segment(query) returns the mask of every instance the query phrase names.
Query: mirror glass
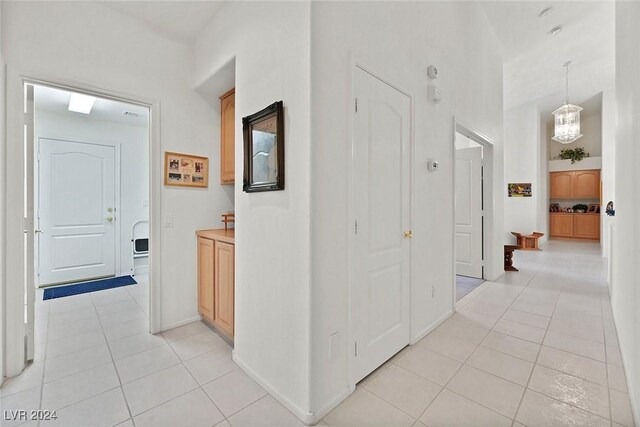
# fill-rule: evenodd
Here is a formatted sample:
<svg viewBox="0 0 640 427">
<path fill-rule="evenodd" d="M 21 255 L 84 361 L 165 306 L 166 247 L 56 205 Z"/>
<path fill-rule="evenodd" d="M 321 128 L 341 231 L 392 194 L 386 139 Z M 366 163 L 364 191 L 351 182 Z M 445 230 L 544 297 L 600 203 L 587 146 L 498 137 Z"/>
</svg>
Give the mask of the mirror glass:
<svg viewBox="0 0 640 427">
<path fill-rule="evenodd" d="M 277 179 L 277 147 L 276 143 L 277 117 L 273 116 L 253 125 L 251 130 L 253 147 L 252 170 L 253 174 L 252 179 L 252 183 L 275 183 Z"/>
</svg>

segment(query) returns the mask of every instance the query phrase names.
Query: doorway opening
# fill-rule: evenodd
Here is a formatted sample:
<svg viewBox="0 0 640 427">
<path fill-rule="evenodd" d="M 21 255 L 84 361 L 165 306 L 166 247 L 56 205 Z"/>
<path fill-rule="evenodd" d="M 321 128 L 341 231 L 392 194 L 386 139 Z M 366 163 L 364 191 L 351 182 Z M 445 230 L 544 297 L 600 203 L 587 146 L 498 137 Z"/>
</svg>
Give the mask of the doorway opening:
<svg viewBox="0 0 640 427">
<path fill-rule="evenodd" d="M 24 212 L 25 224 L 25 277 L 26 361 L 43 361 L 85 351 L 89 357 L 111 342 L 149 332 L 150 293 L 149 288 L 150 232 L 150 107 L 88 94 L 70 89 L 24 82 L 26 104 Z"/>
<path fill-rule="evenodd" d="M 485 209 L 486 202 L 491 200 L 491 181 L 486 178 L 492 176 L 490 168 L 492 164 L 492 146 L 488 140 L 476 132 L 470 130 L 460 124 L 456 124 L 454 143 L 455 159 L 454 174 L 455 190 L 454 204 L 455 224 L 454 228 L 455 274 L 455 286 L 454 301 L 458 301 L 482 284 L 485 280 L 486 254 L 487 241 L 486 230 L 486 221 L 491 221 L 486 215 L 490 212 Z"/>
</svg>

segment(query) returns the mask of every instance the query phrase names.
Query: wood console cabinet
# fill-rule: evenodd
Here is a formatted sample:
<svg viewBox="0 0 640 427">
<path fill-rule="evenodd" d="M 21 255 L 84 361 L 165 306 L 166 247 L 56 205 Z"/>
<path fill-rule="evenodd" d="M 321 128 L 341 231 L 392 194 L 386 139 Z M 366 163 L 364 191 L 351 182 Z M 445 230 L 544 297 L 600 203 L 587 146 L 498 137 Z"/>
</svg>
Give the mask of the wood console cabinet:
<svg viewBox="0 0 640 427">
<path fill-rule="evenodd" d="M 203 319 L 228 338 L 232 340 L 234 335 L 234 313 L 235 257 L 234 230 L 214 229 L 216 230 L 201 230 L 196 232 L 198 241 L 197 246 L 198 250 L 197 259 L 198 302 L 198 309 Z"/>
<path fill-rule="evenodd" d="M 550 199 L 600 199 L 600 170 L 580 170 L 576 171 L 550 172 Z"/>
<path fill-rule="evenodd" d="M 220 98 L 221 104 L 221 119 L 220 126 L 221 130 L 220 147 L 220 184 L 233 184 L 235 181 L 235 88 L 223 94 Z"/>
<path fill-rule="evenodd" d="M 550 228 L 550 237 L 572 238 L 576 239 L 595 240 L 599 240 L 600 236 L 600 214 L 586 213 L 551 213 L 549 226 Z"/>
</svg>

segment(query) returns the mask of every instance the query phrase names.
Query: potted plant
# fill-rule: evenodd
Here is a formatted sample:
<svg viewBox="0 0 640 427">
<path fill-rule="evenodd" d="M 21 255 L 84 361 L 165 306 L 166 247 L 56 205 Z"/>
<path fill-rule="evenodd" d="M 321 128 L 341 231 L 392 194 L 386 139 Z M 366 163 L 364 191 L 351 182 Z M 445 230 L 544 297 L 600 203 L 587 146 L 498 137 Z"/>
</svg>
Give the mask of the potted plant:
<svg viewBox="0 0 640 427">
<path fill-rule="evenodd" d="M 562 159 L 567 159 L 571 160 L 572 165 L 577 161 L 581 161 L 586 157 L 590 157 L 590 153 L 586 153 L 583 147 L 578 147 L 574 149 L 562 149 L 557 157 L 557 158 Z"/>
<path fill-rule="evenodd" d="M 576 213 L 584 213 L 587 211 L 588 207 L 586 204 L 577 204 L 573 206 L 573 212 Z"/>
</svg>

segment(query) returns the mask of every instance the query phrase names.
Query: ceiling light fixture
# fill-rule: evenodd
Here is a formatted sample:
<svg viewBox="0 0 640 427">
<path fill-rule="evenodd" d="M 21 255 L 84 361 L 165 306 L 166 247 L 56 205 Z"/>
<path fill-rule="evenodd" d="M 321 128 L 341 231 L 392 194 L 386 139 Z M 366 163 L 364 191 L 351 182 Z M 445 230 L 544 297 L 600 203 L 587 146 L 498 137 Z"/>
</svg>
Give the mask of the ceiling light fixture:
<svg viewBox="0 0 640 427">
<path fill-rule="evenodd" d="M 564 64 L 566 71 L 566 96 L 564 105 L 563 105 L 552 113 L 555 118 L 555 127 L 553 140 L 562 144 L 568 144 L 573 142 L 583 136 L 580 132 L 580 112 L 583 108 L 569 103 L 569 65 L 572 63 L 569 61 Z"/>
<path fill-rule="evenodd" d="M 87 95 L 76 93 L 72 93 L 69 100 L 68 111 L 75 112 L 85 114 L 90 114 L 92 108 L 96 99 L 95 97 Z"/>
<path fill-rule="evenodd" d="M 560 25 L 553 28 L 549 31 L 549 34 L 553 36 L 558 34 L 563 31 L 563 27 Z"/>
<path fill-rule="evenodd" d="M 552 11 L 552 7 L 547 7 L 540 12 L 538 16 L 540 18 L 545 17 L 550 15 Z"/>
</svg>

